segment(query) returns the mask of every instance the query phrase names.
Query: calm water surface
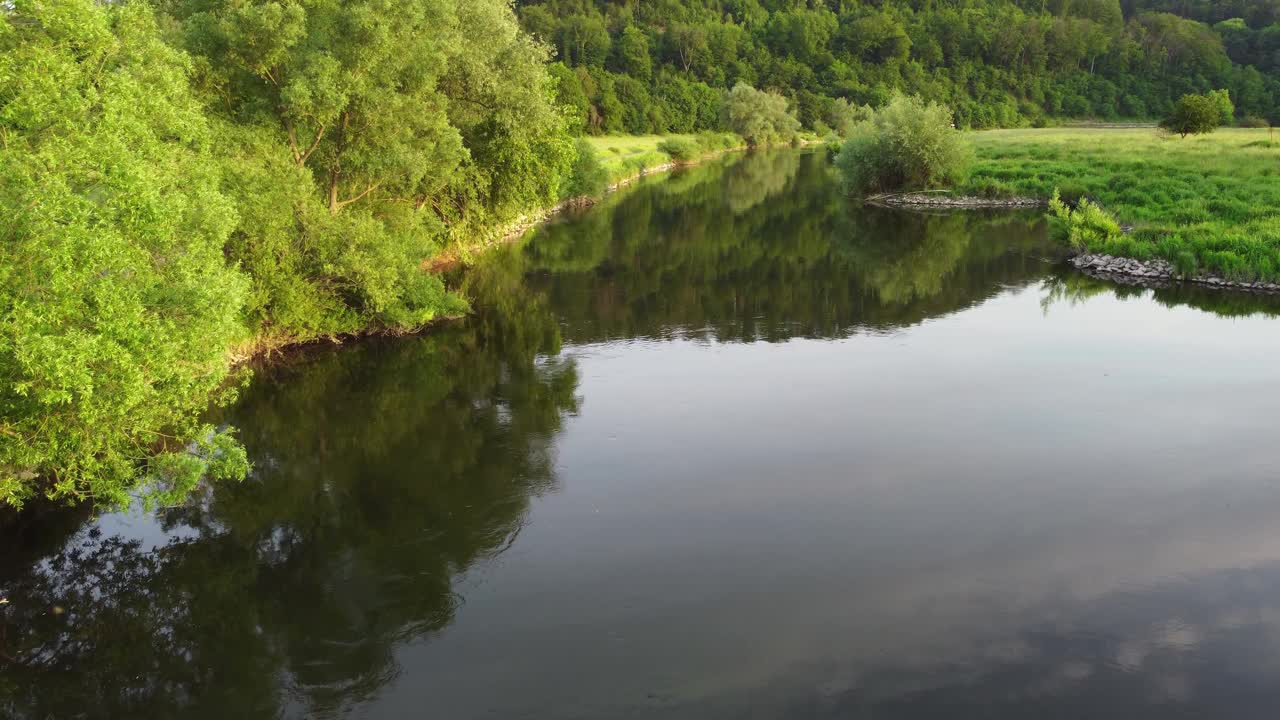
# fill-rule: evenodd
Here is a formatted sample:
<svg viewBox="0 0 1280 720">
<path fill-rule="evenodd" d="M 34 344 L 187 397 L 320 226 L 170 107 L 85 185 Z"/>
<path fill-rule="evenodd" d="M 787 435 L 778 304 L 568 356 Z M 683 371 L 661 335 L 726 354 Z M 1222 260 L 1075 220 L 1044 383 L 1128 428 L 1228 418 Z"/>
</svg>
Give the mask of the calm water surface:
<svg viewBox="0 0 1280 720">
<path fill-rule="evenodd" d="M 0 575 L 0 716 L 19 718 L 1108 718 L 1271 718 L 1280 704 L 1280 322 L 1277 303 L 1236 296 L 1125 290 L 1064 272 L 1038 215 L 915 215 L 858 209 L 844 201 L 821 155 L 781 152 L 745 156 L 645 183 L 494 254 L 459 283 L 478 306 L 474 318 L 429 335 L 305 353 L 262 371 L 223 420 L 239 427 L 256 469 L 244 484 L 208 490 L 188 506 L 155 514 L 55 515 L 9 533 Z"/>
</svg>

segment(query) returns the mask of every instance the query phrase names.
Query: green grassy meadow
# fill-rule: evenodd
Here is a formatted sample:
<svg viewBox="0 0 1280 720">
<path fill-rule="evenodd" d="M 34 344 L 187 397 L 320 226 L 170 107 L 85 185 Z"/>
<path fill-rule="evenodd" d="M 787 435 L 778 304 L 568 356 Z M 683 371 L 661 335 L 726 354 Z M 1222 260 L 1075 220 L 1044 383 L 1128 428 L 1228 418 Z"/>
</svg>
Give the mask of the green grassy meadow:
<svg viewBox="0 0 1280 720">
<path fill-rule="evenodd" d="M 1086 196 L 1116 216 L 1120 223 L 1133 226 L 1132 232 L 1090 243 L 1089 251 L 1141 259 L 1162 258 L 1171 261 L 1184 274 L 1213 273 L 1240 280 L 1280 280 L 1280 139 L 1273 139 L 1269 129 L 1222 129 L 1208 135 L 1179 138 L 1148 128 L 1103 129 L 1091 128 L 989 130 L 971 135 L 978 155 L 969 179 L 958 191 L 973 195 L 1049 197 L 1056 188 L 1068 202 Z"/>
<path fill-rule="evenodd" d="M 696 134 L 640 135 L 622 135 L 592 136 L 584 138 L 595 152 L 601 164 L 605 168 L 611 183 L 636 175 L 646 170 L 673 162 L 673 157 L 659 147 L 666 141 L 682 141 L 696 144 L 704 153 L 708 154 L 742 146 L 743 142 L 741 138 L 731 133 L 703 133 Z"/>
</svg>

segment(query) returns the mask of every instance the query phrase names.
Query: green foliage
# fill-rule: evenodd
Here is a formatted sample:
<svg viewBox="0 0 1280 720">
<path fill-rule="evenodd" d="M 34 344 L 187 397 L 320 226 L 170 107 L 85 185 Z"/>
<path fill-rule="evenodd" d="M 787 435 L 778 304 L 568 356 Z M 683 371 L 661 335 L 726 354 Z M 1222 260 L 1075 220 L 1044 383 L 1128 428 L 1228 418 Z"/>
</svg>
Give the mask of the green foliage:
<svg viewBox="0 0 1280 720">
<path fill-rule="evenodd" d="M 592 133 L 614 133 L 625 128 L 624 111 L 637 123 L 635 112 L 612 104 L 600 76 L 629 76 L 647 86 L 652 103 L 642 133 L 691 132 L 724 127 L 715 114 L 699 116 L 694 126 L 679 94 L 659 90 L 671 76 L 718 94 L 743 83 L 784 94 L 804 128 L 848 135 L 832 103 L 880 107 L 896 90 L 949 105 L 959 128 L 1043 126 L 1060 117 L 1145 120 L 1168 116 L 1179 96 L 1225 89 L 1241 114 L 1280 118 L 1280 26 L 1266 6 L 1276 6 L 1275 0 L 1214 3 L 1202 0 L 969 0 L 963 2 L 795 0 L 669 0 L 649 2 L 630 0 L 519 0 L 519 12 L 528 30 L 558 47 L 560 59 L 571 66 L 591 70 Z"/>
<path fill-rule="evenodd" d="M 609 182 L 608 171 L 604 168 L 592 145 L 584 140 L 579 140 L 576 144 L 576 156 L 569 179 L 565 187 L 564 198 L 568 199 L 584 197 L 594 198 L 600 196 L 605 190 Z"/>
<path fill-rule="evenodd" d="M 1215 102 L 1219 110 L 1219 125 L 1231 125 L 1235 119 L 1235 105 L 1231 99 L 1229 91 L 1225 89 L 1220 89 L 1209 92 L 1207 96 Z"/>
<path fill-rule="evenodd" d="M 973 157 L 972 148 L 952 123 L 952 112 L 943 105 L 925 102 L 919 98 L 897 95 L 882 109 L 872 112 L 869 119 L 856 127 L 838 155 L 836 162 L 848 190 L 861 194 L 886 191 L 923 190 L 950 185 L 964 181 Z"/>
<path fill-rule="evenodd" d="M 1213 132 L 1221 123 L 1223 107 L 1218 99 L 1210 96 L 1188 94 L 1182 96 L 1170 115 L 1161 122 L 1161 127 L 1168 131 L 1185 137 L 1192 134 L 1203 134 Z"/>
<path fill-rule="evenodd" d="M 687 163 L 696 160 L 704 152 L 696 139 L 685 137 L 674 137 L 663 141 L 658 146 L 658 150 L 667 154 L 675 161 L 681 163 Z"/>
<path fill-rule="evenodd" d="M 1059 193 L 1055 190 L 1049 202 L 1050 214 L 1056 221 L 1062 235 L 1071 246 L 1079 250 L 1086 250 L 1116 239 L 1122 234 L 1119 225 L 1112 215 L 1086 198 L 1082 198 L 1073 209 L 1061 200 Z"/>
<path fill-rule="evenodd" d="M 831 101 L 827 106 L 824 115 L 825 123 L 838 137 L 847 138 L 851 136 L 859 124 L 871 118 L 873 111 L 869 106 L 855 106 L 843 98 L 838 98 Z"/>
<path fill-rule="evenodd" d="M 187 58 L 162 42 L 150 10 L 143 4 L 102 5 L 83 0 L 15 1 L 0 20 L 0 202 L 7 212 L 0 231 L 5 250 L 0 276 L 3 314 L 0 318 L 0 504 L 18 505 L 41 488 L 58 500 L 93 498 L 107 504 L 122 504 L 142 473 L 157 481 L 148 494 L 168 501 L 207 472 L 230 479 L 244 475 L 243 455 L 223 436 L 198 423 L 198 414 L 228 377 L 227 348 L 244 333 L 240 311 L 247 288 L 244 278 L 225 264 L 222 248 L 238 216 L 219 186 L 210 127 L 186 84 Z"/>
<path fill-rule="evenodd" d="M 617 71 L 642 81 L 650 81 L 652 74 L 652 62 L 648 39 L 645 33 L 639 28 L 635 26 L 628 26 L 622 32 L 614 49 L 617 59 Z"/>
<path fill-rule="evenodd" d="M 0 338 L 4 417 L 0 430 L 0 502 L 17 504 L 41 488 L 57 498 L 123 502 L 136 483 L 146 479 L 150 496 L 167 503 L 192 488 L 200 477 L 236 477 L 245 467 L 229 435 L 202 426 L 197 418 L 227 382 L 232 359 L 260 347 L 367 330 L 408 330 L 467 307 L 421 264 L 444 247 L 486 239 L 531 210 L 551 206 L 570 191 L 596 192 L 600 174 L 575 147 L 571 134 L 587 128 L 592 105 L 579 72 L 562 65 L 548 69 L 549 49 L 522 32 L 507 0 L 365 0 L 336 4 L 313 0 L 263 5 L 196 0 L 159 0 L 160 23 L 145 4 L 94 4 L 82 0 L 20 1 L 0 8 L 0 200 L 11 211 L 2 230 L 11 259 L 0 265 L 5 312 Z M 561 35 L 591 61 L 602 48 L 590 26 L 580 39 Z"/>
<path fill-rule="evenodd" d="M 575 71 L 556 61 L 548 65 L 548 72 L 555 86 L 555 101 L 565 114 L 567 129 L 575 136 L 583 134 L 586 130 L 591 106 L 590 101 Z"/>
<path fill-rule="evenodd" d="M 1255 115 L 1246 115 L 1239 121 L 1239 126 L 1243 128 L 1268 128 L 1272 125 L 1264 118 L 1259 117 Z"/>
<path fill-rule="evenodd" d="M 785 98 L 777 94 L 758 90 L 744 83 L 738 83 L 726 96 L 724 102 L 724 123 L 730 130 L 743 138 L 750 146 L 757 147 L 772 144 L 789 142 L 796 137 L 800 127 L 798 120 L 789 112 Z"/>
<path fill-rule="evenodd" d="M 731 149 L 741 147 L 743 143 L 742 138 L 733 133 L 702 132 L 696 136 L 696 141 L 701 149 L 705 152 L 713 152 Z"/>
</svg>

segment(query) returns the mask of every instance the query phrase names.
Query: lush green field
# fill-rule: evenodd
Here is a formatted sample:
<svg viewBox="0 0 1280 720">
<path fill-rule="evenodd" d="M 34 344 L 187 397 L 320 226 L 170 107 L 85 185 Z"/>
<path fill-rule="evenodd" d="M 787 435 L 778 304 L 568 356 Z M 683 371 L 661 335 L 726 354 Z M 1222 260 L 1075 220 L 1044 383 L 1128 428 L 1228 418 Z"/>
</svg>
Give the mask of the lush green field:
<svg viewBox="0 0 1280 720">
<path fill-rule="evenodd" d="M 1280 139 L 1273 140 L 1269 130 L 1224 129 L 1205 136 L 1182 138 L 1163 134 L 1154 129 L 1117 129 L 1067 128 L 1039 130 L 1002 130 L 972 134 L 978 159 L 962 192 L 992 196 L 1021 195 L 1049 197 L 1056 187 L 1067 201 L 1086 196 L 1114 214 L 1121 223 L 1135 226 L 1131 233 L 1091 243 L 1088 250 L 1143 259 L 1158 257 L 1171 261 L 1183 273 L 1211 272 L 1238 279 L 1280 279 Z"/>
<path fill-rule="evenodd" d="M 671 163 L 674 157 L 663 149 L 664 143 L 690 143 L 696 146 L 700 153 L 707 154 L 743 146 L 743 139 L 731 133 L 705 133 L 697 134 L 641 135 L 614 135 L 589 137 L 585 139 L 595 152 L 601 164 L 608 174 L 610 183 L 638 174 L 648 169 Z"/>
</svg>

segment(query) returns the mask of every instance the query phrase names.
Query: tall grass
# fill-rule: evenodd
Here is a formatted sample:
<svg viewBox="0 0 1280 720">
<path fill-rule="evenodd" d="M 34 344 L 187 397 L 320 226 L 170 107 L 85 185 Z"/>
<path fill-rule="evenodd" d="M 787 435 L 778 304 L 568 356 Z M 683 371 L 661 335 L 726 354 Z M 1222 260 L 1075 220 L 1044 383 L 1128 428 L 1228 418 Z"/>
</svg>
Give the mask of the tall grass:
<svg viewBox="0 0 1280 720">
<path fill-rule="evenodd" d="M 1158 257 L 1171 261 L 1183 273 L 1212 273 L 1242 280 L 1280 280 L 1280 143 L 1272 144 L 1266 129 L 1225 129 L 1208 136 L 1179 138 L 1148 129 L 1062 129 L 975 132 L 973 139 L 978 158 L 969 179 L 959 190 L 970 194 L 1052 196 L 1056 189 L 1070 205 L 1088 198 L 1134 229 L 1126 234 L 1095 233 L 1083 242 L 1090 251 L 1144 259 Z"/>
</svg>

